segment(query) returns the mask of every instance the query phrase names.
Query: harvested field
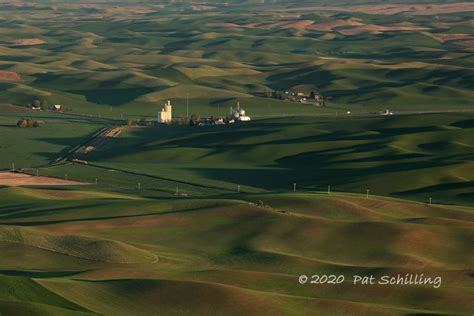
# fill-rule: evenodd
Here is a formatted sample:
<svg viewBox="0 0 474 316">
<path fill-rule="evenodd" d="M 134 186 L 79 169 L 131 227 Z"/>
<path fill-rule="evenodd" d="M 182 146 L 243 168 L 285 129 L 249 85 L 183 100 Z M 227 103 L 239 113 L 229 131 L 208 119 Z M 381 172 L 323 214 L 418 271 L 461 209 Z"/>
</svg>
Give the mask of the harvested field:
<svg viewBox="0 0 474 316">
<path fill-rule="evenodd" d="M 338 20 L 327 23 L 315 23 L 311 20 L 301 20 L 299 21 L 284 21 L 276 23 L 254 23 L 238 25 L 231 23 L 208 23 L 208 26 L 231 28 L 244 28 L 257 29 L 272 30 L 296 28 L 305 29 L 311 29 L 321 31 L 329 32 L 342 27 L 355 27 L 353 28 L 340 30 L 339 32 L 346 35 L 353 35 L 363 33 L 378 33 L 390 31 L 420 31 L 429 30 L 428 28 L 411 26 L 411 25 L 384 26 L 376 25 L 366 25 L 358 21 L 352 20 Z"/>
<path fill-rule="evenodd" d="M 212 6 L 200 5 L 194 5 L 191 7 L 193 11 L 204 11 L 214 9 L 216 8 Z"/>
<path fill-rule="evenodd" d="M 64 180 L 55 178 L 39 176 L 34 176 L 26 174 L 18 173 L 4 172 L 0 174 L 0 186 L 28 186 L 32 185 L 51 186 L 68 186 L 85 185 L 90 184 L 81 182 Z"/>
<path fill-rule="evenodd" d="M 105 5 L 98 3 L 74 3 L 69 5 L 70 8 L 81 9 L 94 9 L 102 12 L 108 14 L 118 15 L 139 14 L 145 14 L 154 11 L 146 7 L 130 5 L 124 6 L 111 6 Z M 160 5 L 156 5 L 157 8 L 163 7 Z"/>
<path fill-rule="evenodd" d="M 359 22 L 350 20 L 338 20 L 333 22 L 325 23 L 314 24 L 309 27 L 309 28 L 321 31 L 331 31 L 336 28 L 340 27 L 351 26 L 362 26 L 363 24 Z"/>
<path fill-rule="evenodd" d="M 17 73 L 8 71 L 0 71 L 0 80 L 15 81 L 17 81 L 21 79 L 21 78 Z"/>
<path fill-rule="evenodd" d="M 276 23 L 260 23 L 240 24 L 242 25 L 231 23 L 209 23 L 206 25 L 215 27 L 236 28 L 260 29 L 269 30 L 281 29 L 298 28 L 308 28 L 315 23 L 311 20 L 303 20 L 297 21 L 291 20 L 293 21 L 284 21 Z"/>
<path fill-rule="evenodd" d="M 17 46 L 28 46 L 41 45 L 46 44 L 46 42 L 40 39 L 35 38 L 31 38 L 29 39 L 20 39 L 13 41 L 13 44 Z"/>
<path fill-rule="evenodd" d="M 300 21 L 287 21 L 276 23 L 272 23 L 268 24 L 268 23 L 252 25 L 247 25 L 248 27 L 252 27 L 264 29 L 278 29 L 299 28 L 305 28 L 312 25 L 314 22 L 311 20 L 302 20 Z"/>
<path fill-rule="evenodd" d="M 306 10 L 317 11 L 328 11 L 351 12 L 370 14 L 393 15 L 393 14 L 422 15 L 432 15 L 474 11 L 474 3 L 470 2 L 460 2 L 458 3 L 436 4 L 394 4 L 372 5 L 342 6 L 319 6 L 307 7 Z"/>
<path fill-rule="evenodd" d="M 209 23 L 208 23 L 205 25 L 212 27 L 216 27 L 233 28 L 238 28 L 247 27 L 249 26 L 243 25 L 239 25 L 234 23 L 218 22 L 215 23 L 213 22 Z"/>
<path fill-rule="evenodd" d="M 459 40 L 470 39 L 474 38 L 474 36 L 470 34 L 466 34 L 460 33 L 462 34 L 456 33 L 458 34 L 437 34 L 435 35 L 439 40 L 443 42 L 450 41 Z"/>
<path fill-rule="evenodd" d="M 452 43 L 454 44 L 467 47 L 474 47 L 474 40 L 466 40 L 462 41 L 458 41 Z"/>
<path fill-rule="evenodd" d="M 339 33 L 346 35 L 356 35 L 364 33 L 368 33 L 379 34 L 384 32 L 399 31 L 418 31 L 429 30 L 426 28 L 421 27 L 401 26 L 390 26 L 368 25 L 364 25 L 362 26 L 361 26 L 349 29 L 339 30 Z"/>
</svg>

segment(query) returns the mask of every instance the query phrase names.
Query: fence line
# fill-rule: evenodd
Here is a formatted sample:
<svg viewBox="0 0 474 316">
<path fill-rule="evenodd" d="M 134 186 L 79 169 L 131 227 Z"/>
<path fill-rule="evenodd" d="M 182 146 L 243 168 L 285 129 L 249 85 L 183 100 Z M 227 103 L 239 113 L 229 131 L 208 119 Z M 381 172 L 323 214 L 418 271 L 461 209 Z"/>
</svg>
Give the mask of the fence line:
<svg viewBox="0 0 474 316">
<path fill-rule="evenodd" d="M 267 189 L 235 184 L 235 190 L 196 186 L 192 184 L 187 184 L 179 183 L 178 185 L 172 180 L 165 180 L 145 177 L 145 176 L 136 175 L 134 176 L 146 178 L 131 182 L 126 180 L 120 181 L 116 181 L 116 179 L 109 179 L 102 177 L 84 177 L 80 178 L 66 174 L 63 176 L 48 174 L 43 176 L 59 179 L 84 183 L 113 191 L 141 193 L 147 194 L 156 193 L 160 193 L 181 196 L 197 196 L 201 195 L 222 196 L 233 194 L 237 195 L 242 194 L 286 194 L 290 193 L 297 194 L 315 194 L 328 196 L 346 194 L 350 195 L 357 194 L 369 198 L 372 196 L 397 199 L 397 197 L 375 195 L 369 188 L 360 192 L 348 191 L 329 185 L 324 187 L 315 187 L 301 186 L 296 183 L 288 183 L 288 189 L 282 188 Z M 423 200 L 410 200 L 431 205 L 436 204 L 444 204 L 439 201 L 435 201 L 432 196 L 428 196 Z M 41 172 L 37 173 L 37 168 L 31 168 L 31 172 L 21 171 L 16 171 L 34 176 L 37 175 L 41 176 Z M 167 184 L 159 183 L 159 181 L 168 182 Z"/>
</svg>

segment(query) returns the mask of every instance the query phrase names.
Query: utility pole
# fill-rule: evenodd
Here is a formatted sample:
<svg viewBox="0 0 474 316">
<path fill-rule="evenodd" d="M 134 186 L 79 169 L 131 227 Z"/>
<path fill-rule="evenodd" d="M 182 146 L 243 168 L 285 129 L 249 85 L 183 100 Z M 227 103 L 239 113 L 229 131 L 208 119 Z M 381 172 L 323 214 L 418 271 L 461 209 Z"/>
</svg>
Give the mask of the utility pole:
<svg viewBox="0 0 474 316">
<path fill-rule="evenodd" d="M 15 170 L 15 165 L 13 161 L 12 164 L 12 170 Z"/>
<path fill-rule="evenodd" d="M 366 198 L 369 198 L 369 193 L 371 191 L 367 189 L 366 194 Z"/>
<path fill-rule="evenodd" d="M 430 196 L 429 201 L 429 205 L 432 205 L 432 198 Z"/>
<path fill-rule="evenodd" d="M 142 189 L 141 188 L 141 183 L 139 181 L 138 186 L 138 190 Z"/>
<path fill-rule="evenodd" d="M 66 181 L 68 180 L 68 176 L 69 175 L 65 174 L 65 177 L 64 177 Z"/>
<path fill-rule="evenodd" d="M 296 183 L 293 183 L 293 192 L 296 192 Z"/>
<path fill-rule="evenodd" d="M 97 186 L 98 182 L 98 178 L 95 178 L 95 183 Z"/>
<path fill-rule="evenodd" d="M 328 196 L 331 192 L 330 189 L 332 188 L 329 186 L 328 185 L 328 191 L 327 189 Z"/>
<path fill-rule="evenodd" d="M 237 185 L 237 192 L 240 193 L 240 185 Z"/>
<path fill-rule="evenodd" d="M 176 193 L 174 194 L 179 195 L 179 189 L 180 188 L 176 187 Z"/>
<path fill-rule="evenodd" d="M 189 93 L 187 93 L 186 109 L 186 117 L 189 118 Z"/>
<path fill-rule="evenodd" d="M 36 176 L 39 176 L 39 169 L 36 169 Z"/>
</svg>

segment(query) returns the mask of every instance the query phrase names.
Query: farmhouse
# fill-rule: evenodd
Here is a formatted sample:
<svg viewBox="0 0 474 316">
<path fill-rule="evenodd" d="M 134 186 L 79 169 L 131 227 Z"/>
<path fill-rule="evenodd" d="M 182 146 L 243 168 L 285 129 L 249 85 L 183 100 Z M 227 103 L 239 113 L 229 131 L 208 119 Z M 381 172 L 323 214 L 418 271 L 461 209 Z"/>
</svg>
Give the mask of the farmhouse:
<svg viewBox="0 0 474 316">
<path fill-rule="evenodd" d="M 170 100 L 168 100 L 164 107 L 159 113 L 158 111 L 157 119 L 158 123 L 167 124 L 167 123 L 171 123 L 172 119 L 172 108 Z"/>
<path fill-rule="evenodd" d="M 61 105 L 57 104 L 56 104 L 51 108 L 53 112 L 54 111 L 58 111 L 57 112 L 61 111 L 62 107 Z"/>
</svg>

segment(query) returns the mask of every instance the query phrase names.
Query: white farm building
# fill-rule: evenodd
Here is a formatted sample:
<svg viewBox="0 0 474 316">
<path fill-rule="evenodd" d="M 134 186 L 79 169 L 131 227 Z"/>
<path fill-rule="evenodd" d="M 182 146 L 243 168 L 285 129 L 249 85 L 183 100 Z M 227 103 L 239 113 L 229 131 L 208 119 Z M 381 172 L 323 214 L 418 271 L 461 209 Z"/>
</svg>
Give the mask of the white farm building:
<svg viewBox="0 0 474 316">
<path fill-rule="evenodd" d="M 231 116 L 237 121 L 251 121 L 251 119 L 246 113 L 244 109 L 240 107 L 240 103 L 238 101 L 237 105 L 237 109 L 233 109 L 231 106 L 230 112 Z"/>
</svg>

